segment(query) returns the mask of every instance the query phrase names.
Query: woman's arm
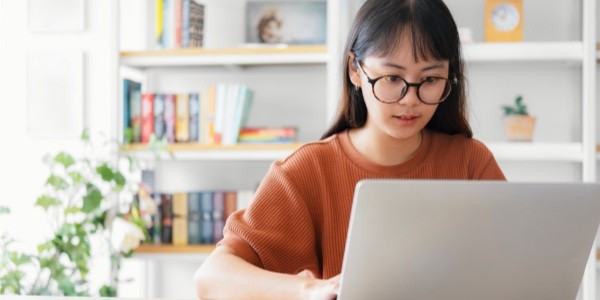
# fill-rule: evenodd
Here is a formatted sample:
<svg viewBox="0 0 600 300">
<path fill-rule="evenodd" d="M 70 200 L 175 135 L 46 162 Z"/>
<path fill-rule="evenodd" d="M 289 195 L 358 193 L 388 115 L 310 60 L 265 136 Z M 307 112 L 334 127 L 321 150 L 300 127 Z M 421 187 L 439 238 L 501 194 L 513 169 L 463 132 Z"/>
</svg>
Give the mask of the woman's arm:
<svg viewBox="0 0 600 300">
<path fill-rule="evenodd" d="M 226 246 L 219 246 L 210 255 L 194 275 L 194 281 L 197 293 L 198 299 L 316 299 L 335 299 L 337 294 L 339 282 L 339 276 L 326 280 L 315 279 L 311 276 L 276 273 L 259 268 L 237 256 L 233 250 Z"/>
</svg>

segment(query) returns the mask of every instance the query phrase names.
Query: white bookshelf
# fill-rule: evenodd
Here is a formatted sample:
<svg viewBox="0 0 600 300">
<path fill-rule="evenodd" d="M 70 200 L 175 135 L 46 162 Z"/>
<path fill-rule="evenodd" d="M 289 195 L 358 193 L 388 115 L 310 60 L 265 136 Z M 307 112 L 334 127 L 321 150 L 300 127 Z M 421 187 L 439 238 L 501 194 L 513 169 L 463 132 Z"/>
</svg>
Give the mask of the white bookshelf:
<svg viewBox="0 0 600 300">
<path fill-rule="evenodd" d="M 532 62 L 541 61 L 576 62 L 581 63 L 583 58 L 583 42 L 533 42 L 511 43 L 468 43 L 463 45 L 464 57 L 467 62 L 479 62 L 483 63 L 492 62 Z"/>
<path fill-rule="evenodd" d="M 501 161 L 505 161 L 556 162 L 574 162 L 581 163 L 583 160 L 583 148 L 581 143 L 538 143 L 516 142 L 512 142 L 508 143 L 485 143 L 492 152 L 497 160 Z"/>
</svg>

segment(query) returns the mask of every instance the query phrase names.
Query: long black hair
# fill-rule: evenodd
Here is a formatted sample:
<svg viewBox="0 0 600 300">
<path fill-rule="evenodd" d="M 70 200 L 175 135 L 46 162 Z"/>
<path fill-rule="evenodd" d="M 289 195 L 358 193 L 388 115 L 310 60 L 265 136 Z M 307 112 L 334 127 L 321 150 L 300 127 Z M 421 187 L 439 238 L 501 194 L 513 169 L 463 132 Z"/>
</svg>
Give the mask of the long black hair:
<svg viewBox="0 0 600 300">
<path fill-rule="evenodd" d="M 447 99 L 439 105 L 426 127 L 432 130 L 449 134 L 461 134 L 472 138 L 472 132 L 467 119 L 465 76 L 457 27 L 449 10 L 442 0 L 367 0 L 358 11 L 348 37 L 343 57 L 343 71 L 344 77 L 340 102 L 336 118 L 331 126 L 322 137 L 322 139 L 349 129 L 362 127 L 366 123 L 367 117 L 367 108 L 363 98 L 362 93 L 355 91 L 349 75 L 349 58 L 352 53 L 357 58 L 350 63 L 355 64 L 370 55 L 386 56 L 396 50 L 403 34 L 409 34 L 412 42 L 412 53 L 415 60 L 426 59 L 449 60 L 449 78 L 456 81 Z"/>
</svg>

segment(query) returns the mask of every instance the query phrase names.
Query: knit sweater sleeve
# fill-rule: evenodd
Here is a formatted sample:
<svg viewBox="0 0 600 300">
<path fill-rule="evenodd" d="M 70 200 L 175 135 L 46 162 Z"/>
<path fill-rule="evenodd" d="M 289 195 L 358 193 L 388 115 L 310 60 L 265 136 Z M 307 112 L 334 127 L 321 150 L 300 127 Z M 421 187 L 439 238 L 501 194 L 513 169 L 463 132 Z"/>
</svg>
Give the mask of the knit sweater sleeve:
<svg viewBox="0 0 600 300">
<path fill-rule="evenodd" d="M 226 245 L 233 249 L 238 255 L 247 261 L 262 268 L 276 272 L 294 274 L 304 270 L 310 270 L 315 274 L 319 274 L 319 264 L 315 252 L 315 230 L 304 197 L 282 167 L 276 162 L 272 166 L 261 183 L 250 206 L 231 215 L 227 221 L 224 233 L 224 238 L 218 245 Z"/>
</svg>

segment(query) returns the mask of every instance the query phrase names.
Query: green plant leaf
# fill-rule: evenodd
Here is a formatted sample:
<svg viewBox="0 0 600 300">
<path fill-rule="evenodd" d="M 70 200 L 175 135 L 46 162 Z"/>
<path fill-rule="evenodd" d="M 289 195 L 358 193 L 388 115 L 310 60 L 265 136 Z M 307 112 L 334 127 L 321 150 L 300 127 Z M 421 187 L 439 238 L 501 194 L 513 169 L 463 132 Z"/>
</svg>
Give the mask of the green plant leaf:
<svg viewBox="0 0 600 300">
<path fill-rule="evenodd" d="M 37 200 L 35 204 L 36 206 L 40 206 L 46 210 L 50 207 L 56 206 L 60 206 L 62 203 L 60 200 L 50 196 L 46 195 L 41 195 Z"/>
<path fill-rule="evenodd" d="M 58 287 L 61 290 L 65 296 L 73 296 L 76 294 L 75 285 L 74 283 L 70 281 L 68 277 L 64 276 L 62 276 L 58 281 L 57 279 Z"/>
<path fill-rule="evenodd" d="M 53 245 L 52 241 L 47 241 L 47 242 L 40 244 L 37 247 L 38 253 L 40 254 L 47 250 L 54 248 L 54 243 Z"/>
<path fill-rule="evenodd" d="M 99 293 L 101 297 L 116 297 L 117 293 L 115 288 L 112 287 L 107 285 L 103 285 L 99 290 Z"/>
<path fill-rule="evenodd" d="M 107 163 L 103 163 L 103 164 L 99 166 L 96 168 L 96 172 L 100 175 L 103 180 L 109 182 L 114 179 L 115 175 L 112 169 Z"/>
<path fill-rule="evenodd" d="M 88 142 L 90 139 L 89 132 L 87 128 L 85 128 L 82 132 L 81 136 L 81 140 L 85 142 Z"/>
<path fill-rule="evenodd" d="M 74 185 L 79 184 L 84 181 L 84 179 L 80 172 L 74 171 L 68 173 L 69 177 L 72 179 Z"/>
<path fill-rule="evenodd" d="M 81 208 L 82 212 L 89 213 L 94 211 L 99 207 L 103 197 L 101 193 L 96 186 L 92 185 L 93 184 L 88 184 L 86 191 L 86 194 L 83 199 L 84 201 L 82 209 Z"/>
<path fill-rule="evenodd" d="M 122 173 L 120 171 L 116 171 L 118 172 L 114 173 L 114 181 L 116 185 L 115 189 L 118 191 L 124 190 L 123 189 L 126 183 L 126 180 Z"/>
<path fill-rule="evenodd" d="M 74 206 L 70 206 L 64 209 L 64 214 L 66 215 L 71 214 L 75 214 L 81 212 L 81 208 Z"/>
<path fill-rule="evenodd" d="M 10 212 L 10 208 L 6 206 L 0 205 L 0 214 L 9 214 Z"/>
<path fill-rule="evenodd" d="M 46 182 L 46 185 L 49 185 L 53 187 L 54 189 L 59 190 L 64 190 L 68 188 L 69 186 L 69 184 L 64 179 L 59 176 L 55 175 L 50 175 L 52 176 L 49 176 Z"/>
<path fill-rule="evenodd" d="M 67 169 L 71 166 L 75 164 L 75 160 L 73 158 L 70 154 L 64 152 L 60 152 L 54 157 L 54 161 L 64 166 L 65 169 Z"/>
</svg>

